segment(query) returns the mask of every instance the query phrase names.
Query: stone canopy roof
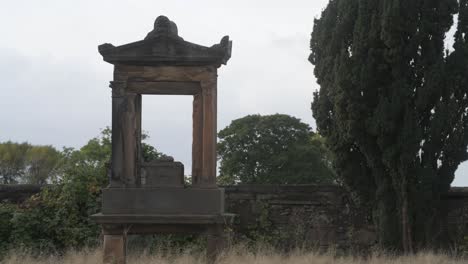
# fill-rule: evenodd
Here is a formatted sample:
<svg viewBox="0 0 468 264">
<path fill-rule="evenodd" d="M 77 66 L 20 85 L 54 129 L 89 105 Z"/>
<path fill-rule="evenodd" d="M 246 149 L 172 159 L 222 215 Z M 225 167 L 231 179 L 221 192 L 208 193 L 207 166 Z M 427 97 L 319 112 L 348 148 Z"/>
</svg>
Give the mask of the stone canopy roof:
<svg viewBox="0 0 468 264">
<path fill-rule="evenodd" d="M 222 64 L 226 64 L 231 55 L 232 40 L 231 42 L 228 36 L 224 36 L 219 44 L 207 47 L 188 42 L 179 36 L 176 24 L 164 16 L 159 16 L 154 23 L 154 29 L 148 34 L 144 40 L 139 41 L 119 46 L 115 46 L 109 43 L 103 44 L 98 47 L 99 52 L 103 57 L 104 61 L 114 64 L 138 65 L 147 66 L 195 66 L 214 65 L 218 67 Z"/>
</svg>

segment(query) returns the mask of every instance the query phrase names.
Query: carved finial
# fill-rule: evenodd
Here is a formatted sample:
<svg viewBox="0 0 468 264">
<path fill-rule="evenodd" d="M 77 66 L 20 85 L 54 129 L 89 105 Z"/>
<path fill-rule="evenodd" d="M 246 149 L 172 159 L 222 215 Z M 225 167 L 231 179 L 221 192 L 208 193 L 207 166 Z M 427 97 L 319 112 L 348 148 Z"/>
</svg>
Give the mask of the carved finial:
<svg viewBox="0 0 468 264">
<path fill-rule="evenodd" d="M 100 54 L 106 54 L 106 53 L 116 47 L 114 46 L 113 45 L 109 43 L 106 43 L 98 46 L 98 50 Z"/>
<path fill-rule="evenodd" d="M 178 37 L 178 32 L 177 25 L 166 17 L 161 15 L 162 16 L 157 17 L 157 18 L 154 23 L 154 29 L 149 33 L 148 34 L 145 39 L 155 38 L 157 37 L 164 36 L 168 37 L 166 36 Z"/>
<path fill-rule="evenodd" d="M 225 65 L 230 58 L 231 56 L 232 45 L 232 41 L 229 40 L 229 36 L 224 36 L 221 40 L 219 44 L 216 44 L 211 47 L 212 49 L 216 49 L 222 53 L 224 55 L 221 61 Z"/>
</svg>

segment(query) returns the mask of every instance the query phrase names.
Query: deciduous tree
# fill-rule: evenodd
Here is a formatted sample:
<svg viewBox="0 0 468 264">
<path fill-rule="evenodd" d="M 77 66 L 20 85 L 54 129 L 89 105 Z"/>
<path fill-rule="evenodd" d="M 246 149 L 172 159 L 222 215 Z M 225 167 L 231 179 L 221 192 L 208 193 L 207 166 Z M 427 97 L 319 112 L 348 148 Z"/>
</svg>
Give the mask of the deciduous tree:
<svg viewBox="0 0 468 264">
<path fill-rule="evenodd" d="M 16 143 L 9 141 L 0 144 L 0 177 L 2 184 L 12 184 L 17 183 L 24 174 L 25 173 L 26 155 L 31 146 L 27 143 Z"/>
<path fill-rule="evenodd" d="M 250 115 L 233 121 L 230 125 L 219 132 L 218 155 L 221 160 L 219 181 L 224 184 L 249 183 L 293 184 L 304 183 L 333 183 L 334 174 L 327 161 L 326 151 L 319 136 L 313 133 L 308 125 L 293 117 L 286 115 L 277 114 L 268 116 Z"/>
<path fill-rule="evenodd" d="M 26 155 L 26 162 L 25 167 L 24 182 L 32 184 L 45 184 L 51 181 L 58 174 L 59 170 L 59 166 L 61 158 L 61 153 L 51 146 L 31 146 Z"/>
</svg>

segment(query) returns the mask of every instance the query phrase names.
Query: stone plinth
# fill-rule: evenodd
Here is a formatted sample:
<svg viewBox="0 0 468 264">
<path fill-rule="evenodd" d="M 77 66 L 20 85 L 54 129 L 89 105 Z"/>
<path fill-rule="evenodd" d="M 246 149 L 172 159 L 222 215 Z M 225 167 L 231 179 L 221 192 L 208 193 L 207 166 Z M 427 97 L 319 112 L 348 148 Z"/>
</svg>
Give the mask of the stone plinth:
<svg viewBox="0 0 468 264">
<path fill-rule="evenodd" d="M 175 187 L 184 188 L 184 167 L 182 163 L 178 162 L 158 161 L 152 162 L 146 162 L 141 164 L 141 180 L 142 186 L 151 188 L 152 187 Z"/>
<path fill-rule="evenodd" d="M 127 234 L 136 234 L 147 233 L 148 227 L 158 228 L 156 226 L 164 227 L 165 230 L 158 230 L 159 232 L 180 233 L 175 230 L 171 230 L 165 227 L 172 225 L 185 225 L 194 227 L 199 226 L 221 225 L 233 223 L 232 222 L 234 215 L 225 213 L 216 215 L 186 214 L 146 214 L 142 215 L 130 214 L 104 214 L 100 213 L 92 216 L 93 220 L 100 224 L 102 224 L 104 229 L 106 230 L 105 234 L 117 234 L 114 231 L 120 232 L 119 228 L 131 225 L 132 227 L 127 230 Z"/>
<path fill-rule="evenodd" d="M 188 188 L 108 188 L 103 190 L 102 214 L 133 214 L 137 215 L 152 214 L 183 214 L 218 215 L 224 213 L 224 190 L 220 188 L 212 189 Z"/>
<path fill-rule="evenodd" d="M 126 248 L 126 241 L 127 235 L 134 234 L 152 234 L 156 233 L 163 234 L 188 234 L 205 235 L 207 238 L 207 254 L 208 260 L 211 264 L 216 260 L 217 256 L 225 247 L 229 240 L 230 233 L 224 230 L 232 224 L 234 218 L 234 214 L 202 215 L 198 214 L 194 215 L 182 215 L 156 214 L 152 215 L 146 214 L 142 215 L 128 214 L 104 214 L 100 213 L 92 216 L 93 220 L 101 224 L 104 236 L 104 264 L 125 264 Z"/>
</svg>

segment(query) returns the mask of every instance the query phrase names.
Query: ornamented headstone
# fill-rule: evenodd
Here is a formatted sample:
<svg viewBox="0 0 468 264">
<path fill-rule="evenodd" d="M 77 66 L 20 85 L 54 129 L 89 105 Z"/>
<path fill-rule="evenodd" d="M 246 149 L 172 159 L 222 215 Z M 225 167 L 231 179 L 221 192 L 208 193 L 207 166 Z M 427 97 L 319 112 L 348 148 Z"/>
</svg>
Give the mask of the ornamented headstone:
<svg viewBox="0 0 468 264">
<path fill-rule="evenodd" d="M 223 37 L 220 43 L 207 47 L 188 42 L 179 36 L 176 24 L 164 16 L 159 16 L 154 23 L 154 28 L 143 40 L 116 47 L 111 44 L 99 45 L 99 51 L 105 61 L 114 65 L 114 77 L 110 85 L 112 89 L 112 156 L 110 170 L 110 185 L 103 190 L 102 212 L 91 217 L 102 226 L 104 237 L 104 263 L 125 263 L 126 234 L 167 233 L 191 233 L 208 235 L 208 254 L 213 257 L 222 244 L 224 225 L 232 220 L 232 215 L 224 213 L 224 190 L 216 186 L 217 78 L 217 70 L 222 64 L 226 64 L 230 57 L 232 43 L 227 36 Z M 143 94 L 188 95 L 193 96 L 192 186 L 184 186 L 184 165 L 170 158 L 149 162 L 143 162 L 141 150 L 141 114 L 142 98 Z"/>
</svg>

